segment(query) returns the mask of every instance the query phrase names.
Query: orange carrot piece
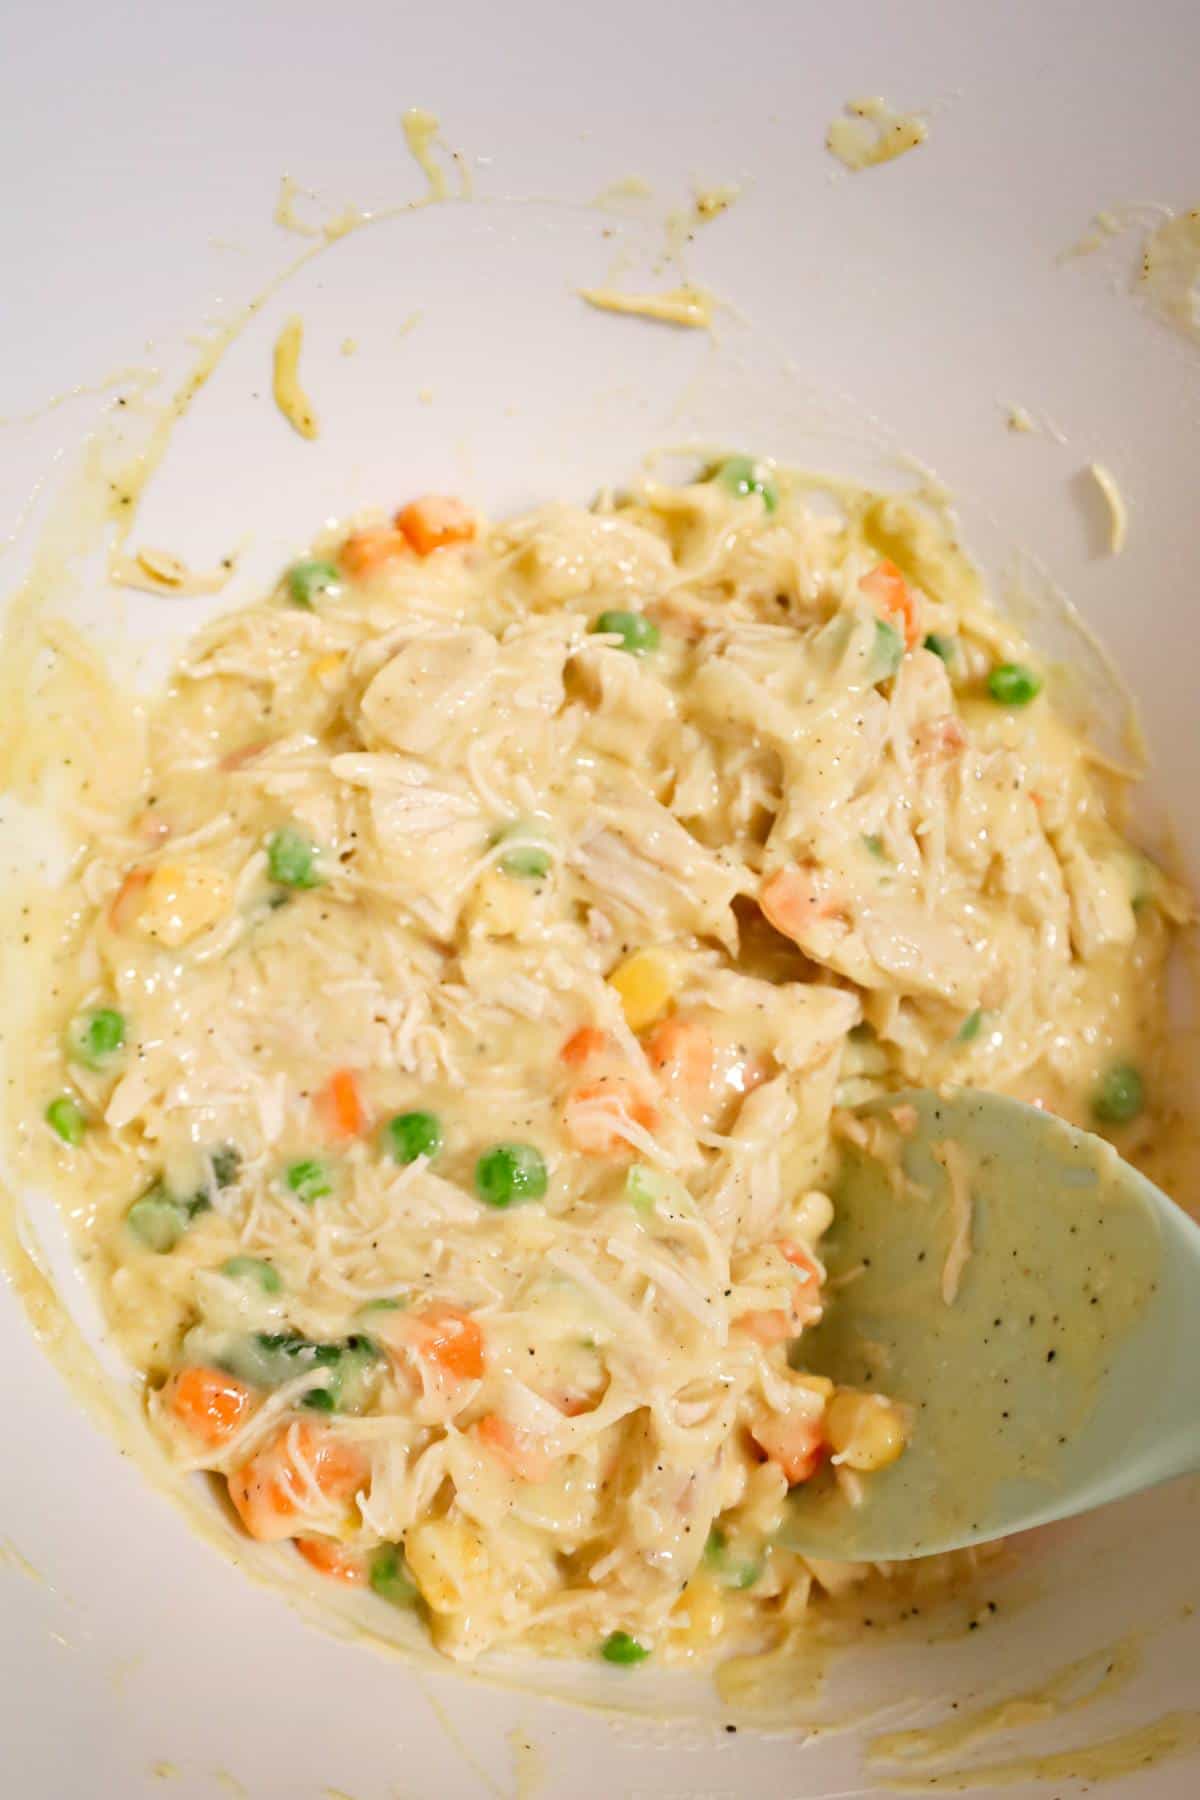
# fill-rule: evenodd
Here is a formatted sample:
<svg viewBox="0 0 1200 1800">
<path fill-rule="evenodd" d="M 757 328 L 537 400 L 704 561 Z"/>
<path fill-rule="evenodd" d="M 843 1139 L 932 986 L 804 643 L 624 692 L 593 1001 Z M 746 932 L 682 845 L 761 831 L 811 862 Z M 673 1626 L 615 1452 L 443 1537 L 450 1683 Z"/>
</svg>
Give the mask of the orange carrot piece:
<svg viewBox="0 0 1200 1800">
<path fill-rule="evenodd" d="M 900 571 L 894 563 L 886 558 L 860 580 L 860 588 L 880 614 L 902 631 L 906 648 L 912 651 L 921 640 L 922 632 L 916 599 Z"/>
<path fill-rule="evenodd" d="M 594 1058 L 612 1047 L 612 1041 L 607 1033 L 594 1026 L 588 1025 L 580 1028 L 565 1041 L 559 1053 L 562 1061 L 572 1068 L 581 1068 Z"/>
<path fill-rule="evenodd" d="M 771 1415 L 751 1427 L 751 1435 L 768 1460 L 776 1464 L 783 1472 L 790 1486 L 798 1485 L 810 1479 L 828 1452 L 820 1425 L 804 1414 L 789 1415 Z"/>
<path fill-rule="evenodd" d="M 388 562 L 409 553 L 409 541 L 404 532 L 394 527 L 377 526 L 365 528 L 349 536 L 340 547 L 338 558 L 342 568 L 352 577 L 361 579 L 370 576 Z"/>
<path fill-rule="evenodd" d="M 825 890 L 818 880 L 816 870 L 810 866 L 791 866 L 777 870 L 766 879 L 759 892 L 759 905 L 768 922 L 778 931 L 800 944 L 815 923 L 838 916 L 843 905 L 836 895 Z"/>
<path fill-rule="evenodd" d="M 255 1405 L 255 1396 L 250 1388 L 224 1372 L 205 1366 L 192 1366 L 183 1369 L 169 1382 L 167 1404 L 172 1415 L 194 1438 L 215 1449 L 230 1439 Z"/>
<path fill-rule="evenodd" d="M 469 509 L 458 498 L 432 495 L 423 496 L 407 505 L 396 515 L 395 524 L 416 553 L 423 557 L 438 549 L 472 540 L 476 533 L 476 521 Z"/>
<path fill-rule="evenodd" d="M 714 1046 L 711 1033 L 696 1020 L 674 1015 L 657 1024 L 646 1039 L 646 1052 L 651 1065 L 686 1108 L 703 1111 L 708 1098 L 714 1067 Z"/>
<path fill-rule="evenodd" d="M 344 1068 L 335 1071 L 324 1088 L 316 1095 L 315 1104 L 330 1137 L 340 1139 L 350 1139 L 361 1135 L 366 1127 L 367 1119 L 355 1071 Z"/>
<path fill-rule="evenodd" d="M 349 1501 L 369 1477 L 369 1464 L 357 1448 L 331 1433 L 304 1422 L 294 1427 L 286 1427 L 259 1453 L 227 1479 L 230 1498 L 249 1535 L 262 1541 L 275 1541 L 295 1535 L 297 1523 L 303 1519 L 307 1500 L 307 1481 L 296 1464 L 300 1458 L 322 1498 L 331 1502 Z"/>
<path fill-rule="evenodd" d="M 469 1313 L 446 1303 L 434 1303 L 418 1313 L 407 1315 L 404 1324 L 412 1327 L 411 1342 L 418 1353 L 434 1363 L 441 1372 L 455 1380 L 479 1380 L 484 1374 L 484 1338 L 478 1323 Z"/>
<path fill-rule="evenodd" d="M 735 1322 L 737 1327 L 766 1348 L 795 1337 L 797 1333 L 789 1310 L 779 1309 L 756 1309 L 740 1315 Z"/>
<path fill-rule="evenodd" d="M 347 1550 L 334 1539 L 318 1536 L 299 1536 L 294 1540 L 297 1551 L 317 1572 L 348 1585 L 365 1585 L 368 1577 L 367 1561 L 364 1556 Z"/>
<path fill-rule="evenodd" d="M 564 1129 L 576 1148 L 587 1154 L 610 1157 L 631 1157 L 634 1150 L 617 1127 L 625 1118 L 652 1132 L 658 1124 L 658 1114 L 639 1092 L 631 1080 L 619 1075 L 608 1075 L 576 1086 L 566 1098 L 563 1115 Z"/>
<path fill-rule="evenodd" d="M 479 1420 L 476 1429 L 479 1438 L 517 1479 L 537 1484 L 547 1479 L 553 1469 L 555 1460 L 533 1435 L 514 1426 L 502 1416 L 492 1413 Z"/>
<path fill-rule="evenodd" d="M 110 928 L 117 932 L 128 930 L 135 923 L 144 903 L 146 889 L 152 877 L 152 871 L 144 868 L 134 868 L 127 873 L 109 905 L 107 917 Z"/>
</svg>

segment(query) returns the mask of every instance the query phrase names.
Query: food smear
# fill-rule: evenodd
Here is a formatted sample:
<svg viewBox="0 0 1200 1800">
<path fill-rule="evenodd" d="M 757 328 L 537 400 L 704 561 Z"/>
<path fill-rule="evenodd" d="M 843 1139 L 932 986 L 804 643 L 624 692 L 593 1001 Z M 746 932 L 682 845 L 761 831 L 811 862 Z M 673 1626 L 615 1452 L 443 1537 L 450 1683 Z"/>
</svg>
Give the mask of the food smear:
<svg viewBox="0 0 1200 1800">
<path fill-rule="evenodd" d="M 716 300 L 708 291 L 691 283 L 684 283 L 674 288 L 656 293 L 628 293 L 609 287 L 580 289 L 580 297 L 596 309 L 694 329 L 711 330 Z"/>
<path fill-rule="evenodd" d="M 312 440 L 318 436 L 319 428 L 315 412 L 300 381 L 299 362 L 303 341 L 303 325 L 299 317 L 292 316 L 282 328 L 275 344 L 273 356 L 273 395 L 278 409 L 300 436 Z"/>
<path fill-rule="evenodd" d="M 859 172 L 892 160 L 920 146 L 928 138 L 928 122 L 922 114 L 896 112 L 880 95 L 847 102 L 843 114 L 831 122 L 826 135 L 826 147 L 850 172 Z"/>
<path fill-rule="evenodd" d="M 1195 341 L 1200 341 L 1200 209 L 1195 208 L 1165 220 L 1148 233 L 1143 246 L 1139 283 L 1140 289 L 1160 317 Z"/>
<path fill-rule="evenodd" d="M 823 1263 L 838 1110 L 905 1084 L 957 1079 L 999 1087 L 1101 1127 L 1135 1157 L 1170 1110 L 1159 1065 L 1166 953 L 1188 901 L 1121 837 L 1115 785 L 1056 711 L 1034 653 L 988 605 L 982 581 L 936 515 L 911 498 L 806 481 L 740 452 L 717 459 L 680 487 L 644 481 L 590 510 L 558 501 L 492 526 L 459 497 L 429 494 L 322 536 L 260 603 L 215 621 L 191 644 L 152 715 L 132 799 L 91 795 L 74 823 L 86 846 L 52 912 L 53 940 L 11 1120 L 24 1169 L 57 1188 L 80 1229 L 114 1335 L 146 1382 L 148 1416 L 178 1470 L 219 1482 L 247 1533 L 381 1606 L 416 1610 L 439 1650 L 462 1660 L 511 1643 L 594 1656 L 620 1670 L 772 1644 L 855 1576 L 796 1556 L 781 1534 L 789 1492 L 829 1465 L 848 1504 L 905 1449 L 911 1423 L 880 1388 L 840 1387 L 806 1369 L 804 1334 L 836 1303 Z"/>
<path fill-rule="evenodd" d="M 1089 472 L 1099 489 L 1108 510 L 1109 520 L 1109 550 L 1112 555 L 1118 555 L 1124 549 L 1128 531 L 1128 507 L 1117 479 L 1105 465 L 1093 461 L 1089 466 Z"/>
</svg>

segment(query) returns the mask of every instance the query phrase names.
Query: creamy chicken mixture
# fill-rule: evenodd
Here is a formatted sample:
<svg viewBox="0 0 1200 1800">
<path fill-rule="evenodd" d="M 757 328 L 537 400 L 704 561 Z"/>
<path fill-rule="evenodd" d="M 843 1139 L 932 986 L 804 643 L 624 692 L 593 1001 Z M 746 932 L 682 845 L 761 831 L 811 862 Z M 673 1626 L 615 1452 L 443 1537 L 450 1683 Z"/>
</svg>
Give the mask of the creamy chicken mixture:
<svg viewBox="0 0 1200 1800">
<path fill-rule="evenodd" d="M 770 1638 L 849 1575 L 787 1549 L 788 1490 L 831 1468 L 848 1507 L 903 1449 L 912 1422 L 886 1397 L 835 1389 L 806 1368 L 805 1332 L 836 1299 L 821 1261 L 839 1140 L 858 1101 L 907 1084 L 972 1083 L 1018 1094 L 1145 1149 L 1166 1107 L 1160 1042 L 1165 954 L 1185 900 L 1120 834 L 1123 783 L 1054 710 L 1031 652 L 995 613 L 941 518 L 921 502 L 820 485 L 735 456 L 679 488 L 648 481 L 589 510 L 556 504 L 494 527 L 435 497 L 317 545 L 264 602 L 221 619 L 193 644 L 150 721 L 142 796 L 128 814 L 102 816 L 75 870 L 42 1032 L 28 1053 L 19 1130 L 30 1160 L 52 1171 L 82 1232 L 114 1334 L 144 1378 L 148 1413 L 184 1471 L 213 1471 L 247 1532 L 425 1618 L 437 1646 L 461 1659 L 503 1642 L 601 1653 L 618 1664 Z"/>
</svg>

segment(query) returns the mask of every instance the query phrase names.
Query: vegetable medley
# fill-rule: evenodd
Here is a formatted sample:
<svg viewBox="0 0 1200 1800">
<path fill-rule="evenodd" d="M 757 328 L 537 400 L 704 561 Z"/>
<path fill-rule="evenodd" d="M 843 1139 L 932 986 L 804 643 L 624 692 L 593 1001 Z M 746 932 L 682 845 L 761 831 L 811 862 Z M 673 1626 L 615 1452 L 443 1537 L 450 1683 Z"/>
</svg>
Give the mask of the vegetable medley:
<svg viewBox="0 0 1200 1800">
<path fill-rule="evenodd" d="M 560 504 L 490 527 L 457 500 L 429 497 L 316 547 L 263 603 L 218 620 L 193 644 L 151 721 L 142 798 L 130 816 L 100 821 L 73 876 L 75 909 L 38 1068 L 40 1119 L 26 1127 L 83 1219 L 111 1325 L 146 1380 L 148 1412 L 184 1471 L 212 1471 L 249 1535 L 288 1544 L 321 1574 L 422 1614 L 438 1647 L 461 1659 L 514 1640 L 632 1665 L 796 1630 L 810 1599 L 863 1573 L 804 1561 L 787 1547 L 788 1491 L 823 1472 L 849 1505 L 904 1449 L 912 1421 L 885 1395 L 837 1388 L 806 1368 L 805 1334 L 836 1301 L 821 1261 L 839 1142 L 859 1101 L 905 1084 L 976 1083 L 1030 1098 L 1141 1149 L 1167 1102 L 1160 1083 L 1163 962 L 1186 900 L 1119 832 L 1123 784 L 1054 711 L 1036 660 L 998 615 L 940 517 L 919 501 L 808 483 L 737 456 L 679 488 L 648 483 L 588 511 Z"/>
</svg>

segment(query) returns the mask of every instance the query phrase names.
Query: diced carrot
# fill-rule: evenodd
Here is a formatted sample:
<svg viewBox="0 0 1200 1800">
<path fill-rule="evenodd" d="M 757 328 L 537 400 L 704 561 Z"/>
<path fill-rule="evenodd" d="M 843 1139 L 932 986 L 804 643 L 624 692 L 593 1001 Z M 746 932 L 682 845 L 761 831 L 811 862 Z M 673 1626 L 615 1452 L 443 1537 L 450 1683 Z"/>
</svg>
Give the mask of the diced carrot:
<svg viewBox="0 0 1200 1800">
<path fill-rule="evenodd" d="M 361 1554 L 348 1551 L 334 1539 L 318 1536 L 300 1536 L 295 1539 L 296 1550 L 319 1573 L 349 1585 L 366 1585 L 368 1572 L 366 1558 Z"/>
<path fill-rule="evenodd" d="M 408 554 L 410 548 L 408 539 L 404 532 L 394 527 L 367 527 L 354 533 L 343 542 L 338 553 L 338 559 L 343 569 L 352 577 L 363 578 L 372 574 L 389 561 Z"/>
<path fill-rule="evenodd" d="M 476 521 L 469 509 L 459 499 L 430 494 L 413 501 L 396 514 L 395 523 L 415 552 L 423 557 L 438 549 L 454 544 L 470 541 L 476 535 Z"/>
<path fill-rule="evenodd" d="M 804 1246 L 792 1240 L 779 1240 L 778 1248 L 787 1261 L 807 1278 L 798 1285 L 791 1309 L 791 1316 L 795 1326 L 803 1327 L 817 1322 L 823 1314 L 823 1303 L 821 1295 L 823 1275 L 819 1265 Z"/>
<path fill-rule="evenodd" d="M 133 821 L 132 827 L 135 833 L 148 844 L 160 843 L 170 836 L 172 827 L 169 821 L 153 808 L 145 808 Z"/>
<path fill-rule="evenodd" d="M 593 1059 L 612 1047 L 612 1041 L 608 1034 L 597 1027 L 588 1025 L 580 1028 L 565 1041 L 559 1053 L 561 1060 L 571 1067 L 581 1068 Z"/>
<path fill-rule="evenodd" d="M 587 1154 L 610 1157 L 630 1157 L 633 1153 L 632 1147 L 619 1128 L 623 1122 L 630 1121 L 652 1132 L 658 1124 L 658 1114 L 639 1092 L 631 1080 L 619 1075 L 608 1075 L 576 1086 L 566 1098 L 563 1116 L 564 1129 L 576 1147 Z"/>
<path fill-rule="evenodd" d="M 230 1498 L 248 1533 L 257 1540 L 274 1541 L 293 1536 L 310 1503 L 310 1482 L 326 1502 L 349 1502 L 369 1477 L 369 1464 L 358 1449 L 333 1433 L 303 1422 L 283 1429 L 265 1448 L 227 1479 Z"/>
<path fill-rule="evenodd" d="M 790 1313 L 783 1308 L 775 1309 L 756 1309 L 740 1315 L 735 1322 L 738 1328 L 766 1347 L 783 1342 L 797 1335 Z"/>
<path fill-rule="evenodd" d="M 194 1438 L 211 1447 L 218 1447 L 230 1439 L 255 1405 L 255 1396 L 250 1388 L 224 1372 L 205 1366 L 192 1366 L 182 1369 L 168 1384 L 167 1401 L 171 1414 Z"/>
<path fill-rule="evenodd" d="M 398 1324 L 398 1331 L 417 1353 L 434 1363 L 440 1372 L 456 1381 L 481 1379 L 484 1372 L 484 1339 L 479 1324 L 469 1313 L 446 1303 L 434 1303 L 417 1312 L 405 1314 Z"/>
<path fill-rule="evenodd" d="M 776 871 L 766 879 L 759 891 L 759 905 L 768 922 L 779 932 L 800 944 L 814 924 L 837 916 L 842 910 L 842 903 L 837 895 L 822 885 L 815 867 L 793 865 Z"/>
<path fill-rule="evenodd" d="M 513 1475 L 526 1482 L 537 1483 L 546 1480 L 552 1471 L 555 1460 L 532 1434 L 514 1426 L 502 1416 L 492 1413 L 479 1420 L 476 1429 L 479 1438 Z"/>
<path fill-rule="evenodd" d="M 361 1135 L 368 1123 L 358 1084 L 357 1076 L 353 1070 L 343 1068 L 335 1071 L 323 1089 L 316 1095 L 314 1103 L 329 1136 L 336 1139 L 350 1139 Z"/>
<path fill-rule="evenodd" d="M 232 750 L 221 757 L 217 765 L 219 772 L 236 772 L 253 761 L 269 747 L 272 740 L 268 739 L 255 740 Z"/>
<path fill-rule="evenodd" d="M 925 763 L 949 761 L 966 747 L 967 736 L 961 721 L 952 713 L 928 721 L 918 726 L 913 735 L 914 750 Z"/>
<path fill-rule="evenodd" d="M 900 571 L 894 563 L 885 559 L 860 580 L 860 588 L 882 616 L 902 630 L 907 650 L 913 650 L 922 639 L 922 631 L 916 599 Z"/>
<path fill-rule="evenodd" d="M 109 905 L 108 912 L 108 923 L 113 931 L 122 932 L 132 928 L 144 904 L 147 888 L 152 877 L 152 871 L 144 868 L 134 868 L 127 873 Z"/>
<path fill-rule="evenodd" d="M 790 1486 L 798 1485 L 811 1478 L 828 1452 L 820 1423 L 802 1412 L 782 1415 L 771 1414 L 751 1427 L 751 1434 L 768 1461 L 775 1463 L 783 1472 Z"/>
<path fill-rule="evenodd" d="M 714 1070 L 714 1046 L 711 1033 L 696 1020 L 674 1015 L 656 1025 L 647 1038 L 645 1047 L 649 1062 L 673 1096 L 688 1112 L 703 1113 L 707 1105 Z"/>
</svg>

